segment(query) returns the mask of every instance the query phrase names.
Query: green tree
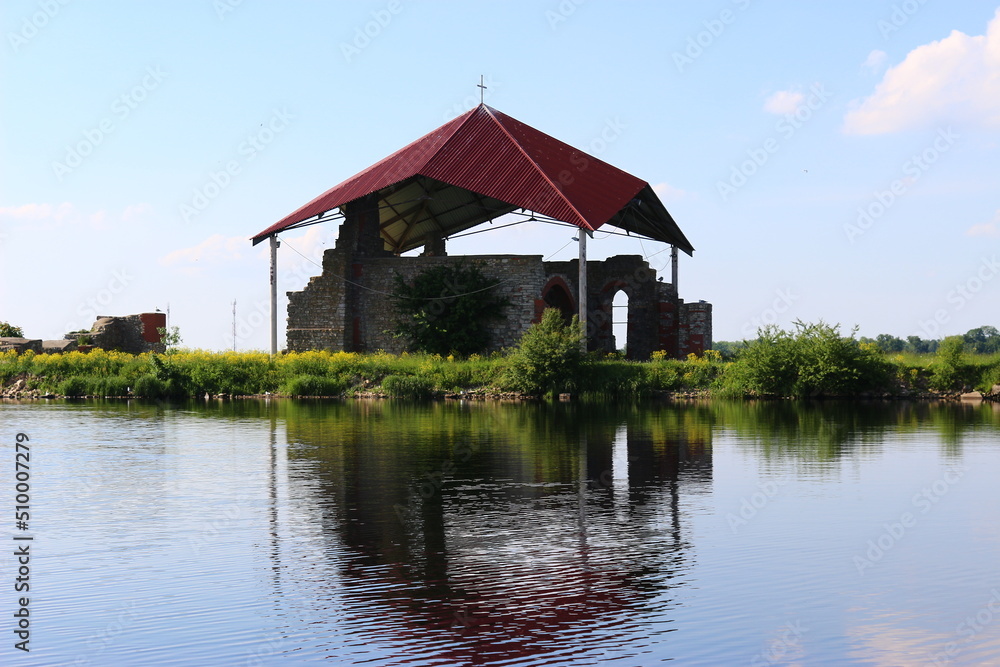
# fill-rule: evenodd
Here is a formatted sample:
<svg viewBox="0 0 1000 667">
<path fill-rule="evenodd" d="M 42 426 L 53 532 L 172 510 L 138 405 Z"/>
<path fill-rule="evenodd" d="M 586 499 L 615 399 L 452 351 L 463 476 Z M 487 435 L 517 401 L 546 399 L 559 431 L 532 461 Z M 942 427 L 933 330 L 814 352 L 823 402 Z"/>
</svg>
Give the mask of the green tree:
<svg viewBox="0 0 1000 667">
<path fill-rule="evenodd" d="M 12 325 L 5 321 L 0 321 L 0 337 L 8 337 L 23 338 L 23 332 L 22 328 Z"/>
<path fill-rule="evenodd" d="M 936 354 L 936 358 L 932 365 L 932 372 L 931 385 L 937 389 L 947 391 L 963 391 L 969 388 L 974 382 L 970 376 L 971 366 L 967 363 L 965 338 L 957 335 L 947 337 L 941 341 Z"/>
<path fill-rule="evenodd" d="M 582 349 L 583 333 L 576 315 L 567 323 L 558 309 L 545 309 L 540 322 L 534 325 L 523 335 L 518 348 L 512 356 L 505 378 L 505 384 L 514 390 L 533 395 L 556 393 L 576 388 L 584 358 Z"/>
<path fill-rule="evenodd" d="M 875 340 L 876 345 L 884 352 L 889 353 L 895 353 L 902 352 L 907 344 L 902 339 L 888 334 L 879 334 Z"/>
<path fill-rule="evenodd" d="M 922 354 L 931 351 L 929 348 L 929 341 L 926 341 L 915 335 L 909 335 L 907 339 L 905 351 L 917 354 Z"/>
<path fill-rule="evenodd" d="M 165 347 L 169 348 L 178 346 L 182 341 L 182 339 L 179 331 L 179 327 L 175 326 L 170 328 L 162 327 L 158 327 L 157 331 L 160 336 L 161 342 Z"/>
<path fill-rule="evenodd" d="M 400 314 L 394 333 L 409 340 L 411 350 L 447 355 L 453 352 L 464 355 L 482 352 L 490 342 L 488 322 L 501 317 L 509 302 L 496 294 L 496 281 L 487 278 L 476 265 L 438 265 L 418 275 L 410 284 L 399 275 L 395 276 L 394 302 Z"/>
<path fill-rule="evenodd" d="M 979 354 L 992 354 L 1000 351 L 1000 332 L 994 326 L 982 326 L 977 328 L 969 330 L 963 337 L 965 343 L 966 343 L 968 351 Z"/>
</svg>

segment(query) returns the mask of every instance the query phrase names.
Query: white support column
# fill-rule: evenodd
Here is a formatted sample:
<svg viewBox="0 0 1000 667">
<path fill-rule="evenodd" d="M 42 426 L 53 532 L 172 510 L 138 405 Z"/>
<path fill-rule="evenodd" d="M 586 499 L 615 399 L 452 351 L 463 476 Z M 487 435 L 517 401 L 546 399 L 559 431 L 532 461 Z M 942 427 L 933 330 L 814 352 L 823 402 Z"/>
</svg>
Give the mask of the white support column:
<svg viewBox="0 0 1000 667">
<path fill-rule="evenodd" d="M 579 235 L 579 262 L 578 285 L 578 315 L 583 334 L 583 340 L 582 344 L 583 352 L 586 353 L 588 348 L 588 312 L 587 307 L 588 297 L 587 276 L 587 253 L 586 246 L 587 234 L 586 230 L 581 229 Z"/>
<path fill-rule="evenodd" d="M 678 249 L 676 245 L 671 245 L 671 260 L 672 282 L 675 293 L 679 296 L 679 291 L 677 283 L 678 281 Z"/>
<path fill-rule="evenodd" d="M 276 234 L 269 237 L 270 247 L 270 352 L 273 357 L 277 352 L 277 266 L 277 249 L 279 245 Z"/>
</svg>

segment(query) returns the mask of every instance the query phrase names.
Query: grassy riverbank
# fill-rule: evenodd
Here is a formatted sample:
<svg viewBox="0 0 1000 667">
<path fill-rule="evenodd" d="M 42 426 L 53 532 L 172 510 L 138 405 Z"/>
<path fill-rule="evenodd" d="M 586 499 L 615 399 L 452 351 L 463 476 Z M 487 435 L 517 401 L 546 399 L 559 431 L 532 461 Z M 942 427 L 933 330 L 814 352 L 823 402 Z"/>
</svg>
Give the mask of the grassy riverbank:
<svg viewBox="0 0 1000 667">
<path fill-rule="evenodd" d="M 345 396 L 372 395 L 427 397 L 461 393 L 479 395 L 529 394 L 562 391 L 611 399 L 631 399 L 665 393 L 694 393 L 728 397 L 815 396 L 918 396 L 936 392 L 955 393 L 972 389 L 987 391 L 1000 380 L 1000 356 L 886 355 L 854 343 L 835 344 L 833 350 L 797 349 L 777 339 L 726 363 L 714 352 L 685 360 L 655 359 L 644 363 L 612 358 L 583 357 L 574 364 L 542 389 L 526 385 L 524 381 L 547 371 L 528 367 L 517 354 L 460 359 L 436 355 L 335 353 L 319 351 L 271 356 L 257 352 L 174 351 L 164 355 L 135 355 L 99 350 L 48 355 L 0 353 L 0 393 L 9 396 L 136 396 L 152 398 L 229 395 Z"/>
</svg>

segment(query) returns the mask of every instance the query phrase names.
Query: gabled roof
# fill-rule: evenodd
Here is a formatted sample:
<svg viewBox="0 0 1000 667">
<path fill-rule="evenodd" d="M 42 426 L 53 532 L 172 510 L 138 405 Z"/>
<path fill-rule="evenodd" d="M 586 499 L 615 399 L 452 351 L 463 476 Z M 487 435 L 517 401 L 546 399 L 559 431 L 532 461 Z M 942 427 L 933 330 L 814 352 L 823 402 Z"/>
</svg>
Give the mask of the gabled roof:
<svg viewBox="0 0 1000 667">
<path fill-rule="evenodd" d="M 694 249 L 646 182 L 483 104 L 447 123 L 320 195 L 251 239 L 254 243 L 372 193 L 378 193 L 382 235 L 388 249 L 400 253 L 423 245 L 428 234 L 448 236 L 520 208 L 592 231 L 606 224 L 674 245 L 690 255 Z"/>
</svg>

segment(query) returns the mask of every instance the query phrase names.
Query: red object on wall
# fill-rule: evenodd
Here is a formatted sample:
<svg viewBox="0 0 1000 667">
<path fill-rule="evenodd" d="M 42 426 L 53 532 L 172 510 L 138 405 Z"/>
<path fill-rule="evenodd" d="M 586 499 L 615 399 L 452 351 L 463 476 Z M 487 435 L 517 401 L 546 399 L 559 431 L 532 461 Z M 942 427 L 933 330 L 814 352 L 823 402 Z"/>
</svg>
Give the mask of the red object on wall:
<svg viewBox="0 0 1000 667">
<path fill-rule="evenodd" d="M 159 312 L 152 313 L 141 313 L 139 316 L 143 326 L 142 333 L 143 340 L 150 343 L 159 343 L 162 337 L 157 328 L 166 328 L 166 317 L 165 313 Z"/>
</svg>

